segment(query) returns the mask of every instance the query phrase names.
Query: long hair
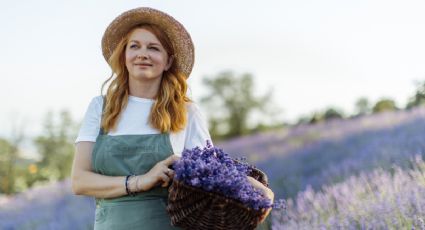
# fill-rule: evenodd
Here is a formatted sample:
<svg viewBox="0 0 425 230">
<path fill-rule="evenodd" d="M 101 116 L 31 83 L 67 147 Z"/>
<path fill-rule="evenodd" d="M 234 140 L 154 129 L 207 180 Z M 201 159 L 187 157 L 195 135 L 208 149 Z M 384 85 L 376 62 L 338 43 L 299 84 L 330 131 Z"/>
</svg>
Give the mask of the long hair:
<svg viewBox="0 0 425 230">
<path fill-rule="evenodd" d="M 129 73 L 125 64 L 125 51 L 131 32 L 137 28 L 142 28 L 147 30 L 154 34 L 166 51 L 169 59 L 172 55 L 175 59 L 174 50 L 172 44 L 168 37 L 157 26 L 149 24 L 142 24 L 135 27 L 127 33 L 125 37 L 121 40 L 113 52 L 108 61 L 112 70 L 111 76 L 102 84 L 101 93 L 106 83 L 113 79 L 106 92 L 106 102 L 101 125 L 106 133 L 111 130 L 115 130 L 122 111 L 126 108 L 129 94 Z M 154 128 L 158 130 L 162 133 L 167 132 L 177 132 L 183 129 L 187 122 L 187 102 L 192 102 L 192 100 L 186 96 L 188 86 L 186 80 L 187 76 L 182 72 L 177 70 L 176 60 L 173 60 L 171 67 L 166 71 L 163 72 L 159 89 L 149 115 L 149 124 Z"/>
</svg>

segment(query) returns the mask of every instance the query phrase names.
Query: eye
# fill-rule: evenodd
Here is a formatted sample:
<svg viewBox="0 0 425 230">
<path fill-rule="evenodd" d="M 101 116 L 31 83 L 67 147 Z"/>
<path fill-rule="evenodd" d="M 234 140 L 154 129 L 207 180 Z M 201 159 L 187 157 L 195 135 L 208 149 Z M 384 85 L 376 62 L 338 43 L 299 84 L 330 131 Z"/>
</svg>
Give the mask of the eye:
<svg viewBox="0 0 425 230">
<path fill-rule="evenodd" d="M 135 44 L 134 44 L 130 46 L 130 48 L 134 48 L 138 46 Z"/>
<path fill-rule="evenodd" d="M 157 51 L 159 51 L 159 48 L 153 46 L 149 48 Z"/>
</svg>

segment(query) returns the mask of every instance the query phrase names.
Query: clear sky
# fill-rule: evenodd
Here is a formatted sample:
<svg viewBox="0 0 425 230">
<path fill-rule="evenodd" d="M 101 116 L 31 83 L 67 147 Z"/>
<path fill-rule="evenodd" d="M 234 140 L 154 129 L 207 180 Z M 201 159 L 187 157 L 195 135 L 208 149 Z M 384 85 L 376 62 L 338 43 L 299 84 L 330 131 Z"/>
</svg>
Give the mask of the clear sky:
<svg viewBox="0 0 425 230">
<path fill-rule="evenodd" d="M 85 1 L 81 0 L 65 1 L 50 0 L 28 1 L 17 0 L 0 2 L 0 87 L 0 136 L 9 135 L 12 124 L 25 122 L 25 131 L 33 134 L 39 131 L 42 119 L 49 109 L 57 113 L 61 109 L 69 109 L 76 120 L 81 120 L 92 97 L 99 95 L 101 84 L 109 75 L 110 71 L 101 53 L 101 38 L 106 27 L 118 15 L 124 11 L 141 6 L 153 7 L 168 13 L 181 22 L 190 33 L 195 44 L 196 53 L 195 66 L 189 81 L 192 97 L 198 101 L 203 92 L 201 81 L 202 77 L 214 75 L 224 70 L 232 70 L 239 74 L 247 72 L 254 74 L 257 87 L 254 94 L 264 94 L 271 86 L 275 93 L 275 101 L 284 111 L 281 115 L 282 120 L 293 121 L 299 116 L 330 106 L 337 106 L 351 114 L 355 101 L 362 96 L 366 96 L 373 102 L 383 97 L 394 98 L 399 106 L 403 106 L 414 91 L 414 80 L 425 80 L 425 1 L 358 0 L 354 1 L 340 0 L 255 1 L 241 0 L 220 0 L 208 1 L 190 0 L 168 1 Z"/>
</svg>

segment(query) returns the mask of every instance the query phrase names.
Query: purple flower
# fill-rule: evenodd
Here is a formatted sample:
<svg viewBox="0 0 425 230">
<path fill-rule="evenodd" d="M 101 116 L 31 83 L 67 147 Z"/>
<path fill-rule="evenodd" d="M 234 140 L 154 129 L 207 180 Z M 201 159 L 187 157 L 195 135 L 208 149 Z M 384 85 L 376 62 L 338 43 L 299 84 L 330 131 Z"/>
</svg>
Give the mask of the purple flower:
<svg viewBox="0 0 425 230">
<path fill-rule="evenodd" d="M 198 147 L 191 149 L 185 149 L 182 154 L 182 158 L 174 164 L 175 175 L 175 179 L 191 186 L 200 188 L 206 191 L 214 192 L 239 201 L 248 207 L 258 210 L 262 208 L 268 208 L 273 207 L 273 203 L 259 191 L 254 188 L 250 183 L 247 178 L 253 167 L 246 163 L 241 161 L 235 161 L 226 153 L 222 149 L 214 147 L 207 140 L 207 145 L 202 149 Z"/>
</svg>

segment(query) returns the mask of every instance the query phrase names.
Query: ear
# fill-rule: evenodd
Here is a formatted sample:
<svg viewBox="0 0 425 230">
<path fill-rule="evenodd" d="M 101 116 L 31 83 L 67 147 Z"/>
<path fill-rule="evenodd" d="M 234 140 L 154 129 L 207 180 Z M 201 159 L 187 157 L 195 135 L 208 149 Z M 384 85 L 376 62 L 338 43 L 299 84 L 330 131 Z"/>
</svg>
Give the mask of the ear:
<svg viewBox="0 0 425 230">
<path fill-rule="evenodd" d="M 172 54 L 170 57 L 169 55 L 167 66 L 166 64 L 165 71 L 169 71 L 167 70 L 171 67 L 174 60 L 174 56 Z"/>
</svg>

